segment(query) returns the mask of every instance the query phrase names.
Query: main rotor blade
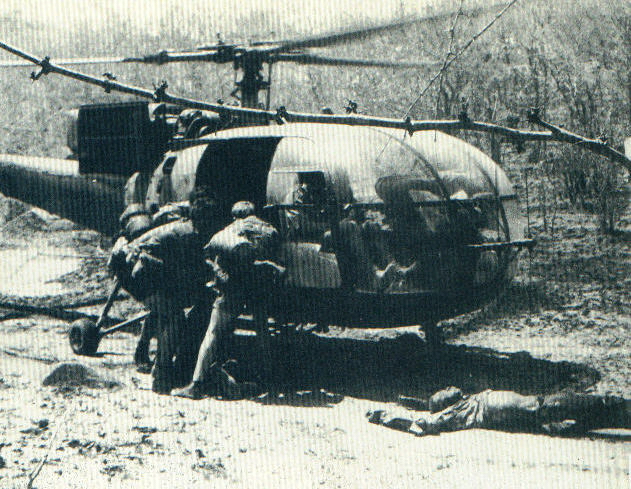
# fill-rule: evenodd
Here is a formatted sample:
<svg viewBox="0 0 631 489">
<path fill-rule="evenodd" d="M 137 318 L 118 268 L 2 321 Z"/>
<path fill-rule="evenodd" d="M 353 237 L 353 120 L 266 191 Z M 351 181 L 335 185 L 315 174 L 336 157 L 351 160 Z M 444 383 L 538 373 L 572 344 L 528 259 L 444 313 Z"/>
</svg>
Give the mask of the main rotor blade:
<svg viewBox="0 0 631 489">
<path fill-rule="evenodd" d="M 444 18 L 454 14 L 453 10 L 432 15 L 408 17 L 395 22 L 354 30 L 338 31 L 326 34 L 306 37 L 300 39 L 280 41 L 277 46 L 261 50 L 270 54 L 276 54 L 299 49 L 321 47 L 326 47 L 352 40 L 356 40 L 365 38 L 411 25 Z M 496 10 L 506 5 L 506 2 L 500 2 L 485 6 L 468 9 L 467 13 L 479 14 L 484 12 Z M 265 45 L 264 41 L 258 45 Z"/>
<path fill-rule="evenodd" d="M 61 66 L 107 64 L 129 63 L 162 64 L 177 62 L 200 61 L 221 63 L 230 61 L 234 58 L 225 59 L 225 53 L 221 53 L 214 51 L 207 50 L 205 51 L 184 51 L 180 52 L 168 51 L 162 51 L 158 53 L 135 57 L 105 57 L 83 58 L 56 58 L 51 60 L 56 65 Z M 0 60 L 0 67 L 14 67 L 33 66 L 33 64 L 27 61 L 22 61 Z"/>
<path fill-rule="evenodd" d="M 111 64 L 128 62 L 127 58 L 115 57 L 99 57 L 97 58 L 60 58 L 54 60 L 55 64 L 60 65 L 80 65 L 103 64 Z M 0 60 L 0 67 L 14 67 L 33 66 L 33 63 L 25 61 L 20 61 Z"/>
<path fill-rule="evenodd" d="M 107 93 L 112 90 L 160 102 L 170 103 L 185 107 L 244 117 L 252 123 L 270 121 L 285 122 L 309 122 L 327 124 L 338 124 L 381 127 L 404 130 L 410 133 L 429 130 L 466 130 L 499 134 L 514 140 L 558 141 L 578 145 L 620 163 L 631 172 L 631 159 L 615 149 L 602 140 L 586 138 L 540 120 L 538 116 L 529 116 L 530 122 L 543 126 L 547 131 L 526 131 L 467 119 L 414 121 L 409 118 L 403 120 L 351 114 L 341 115 L 300 113 L 283 110 L 274 111 L 227 106 L 175 96 L 166 93 L 166 84 L 152 91 L 110 80 L 106 80 L 61 67 L 49 62 L 46 58 L 42 59 L 0 41 L 0 48 L 39 66 L 41 70 L 39 74 L 31 74 L 34 81 L 48 73 L 55 73 L 103 88 Z"/>
<path fill-rule="evenodd" d="M 189 51 L 176 52 L 164 51 L 139 57 L 129 57 L 124 59 L 124 62 L 135 62 L 149 64 L 157 64 L 159 65 L 176 62 L 215 62 L 219 63 L 232 62 L 234 58 L 234 50 L 230 49 L 224 50 L 211 50 Z"/>
<path fill-rule="evenodd" d="M 436 65 L 436 62 L 425 62 L 421 63 L 411 62 L 384 61 L 360 59 L 355 59 L 331 57 L 316 55 L 297 53 L 290 53 L 286 54 L 282 53 L 270 57 L 270 61 L 278 61 L 293 62 L 301 64 L 341 66 L 387 67 L 392 68 L 423 68 Z"/>
<path fill-rule="evenodd" d="M 394 30 L 423 21 L 423 18 L 414 17 L 392 23 L 354 30 L 346 31 L 340 31 L 322 35 L 311 36 L 300 39 L 284 41 L 279 46 L 268 48 L 263 50 L 270 54 L 276 54 L 298 49 L 321 47 L 326 47 L 342 43 L 348 41 L 361 39 L 392 30 Z"/>
</svg>

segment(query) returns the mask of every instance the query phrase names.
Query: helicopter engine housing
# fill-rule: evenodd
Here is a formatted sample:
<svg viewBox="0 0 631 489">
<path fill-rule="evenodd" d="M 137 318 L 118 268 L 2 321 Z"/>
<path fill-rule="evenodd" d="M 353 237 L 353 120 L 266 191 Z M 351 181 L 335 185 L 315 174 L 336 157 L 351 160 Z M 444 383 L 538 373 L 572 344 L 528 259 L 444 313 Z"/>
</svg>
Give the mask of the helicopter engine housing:
<svg viewBox="0 0 631 489">
<path fill-rule="evenodd" d="M 154 116 L 156 111 L 150 111 L 150 103 L 143 101 L 132 102 L 82 105 L 79 109 L 68 113 L 67 139 L 69 147 L 79 162 L 79 173 L 84 174 L 104 174 L 129 176 L 138 171 L 148 171 L 154 168 L 162 158 L 169 142 L 175 132 L 177 124 L 162 115 Z"/>
</svg>

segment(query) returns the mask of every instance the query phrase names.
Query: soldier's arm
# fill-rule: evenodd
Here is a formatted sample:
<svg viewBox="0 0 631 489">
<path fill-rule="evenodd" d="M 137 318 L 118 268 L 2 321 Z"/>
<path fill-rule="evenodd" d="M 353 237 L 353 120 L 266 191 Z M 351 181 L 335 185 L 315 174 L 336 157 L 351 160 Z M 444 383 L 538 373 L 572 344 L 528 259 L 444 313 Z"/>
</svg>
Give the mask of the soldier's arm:
<svg viewBox="0 0 631 489">
<path fill-rule="evenodd" d="M 390 413 L 383 410 L 375 410 L 367 413 L 368 421 L 374 424 L 378 424 L 393 429 L 413 434 L 417 436 L 423 436 L 429 433 L 425 428 L 424 430 L 425 420 L 425 416 L 422 416 L 415 420 L 409 417 L 408 413 Z"/>
</svg>

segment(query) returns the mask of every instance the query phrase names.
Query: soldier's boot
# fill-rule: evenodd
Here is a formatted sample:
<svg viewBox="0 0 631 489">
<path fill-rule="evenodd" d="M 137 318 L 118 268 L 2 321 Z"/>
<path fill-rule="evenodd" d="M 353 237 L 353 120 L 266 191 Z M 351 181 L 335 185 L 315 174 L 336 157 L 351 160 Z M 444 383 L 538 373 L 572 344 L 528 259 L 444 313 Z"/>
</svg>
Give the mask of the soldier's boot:
<svg viewBox="0 0 631 489">
<path fill-rule="evenodd" d="M 189 359 L 181 359 L 180 357 L 176 357 L 174 364 L 174 382 L 173 387 L 176 388 L 188 386 L 191 383 L 195 364 L 191 363 Z"/>
<path fill-rule="evenodd" d="M 236 388 L 233 388 L 233 385 L 237 384 L 236 380 L 229 374 L 217 363 L 213 363 L 208 369 L 207 373 L 203 377 L 193 381 L 183 388 L 174 390 L 172 393 L 174 396 L 186 398 L 194 400 L 198 400 L 215 395 L 223 396 L 227 393 L 231 391 L 236 394 Z"/>
<path fill-rule="evenodd" d="M 134 355 L 134 362 L 136 366 L 137 371 L 141 373 L 149 373 L 152 367 L 152 363 L 148 353 L 149 347 L 149 342 L 146 343 L 139 339 Z"/>
<path fill-rule="evenodd" d="M 174 387 L 183 387 L 188 385 L 192 382 L 194 371 L 196 365 L 197 355 L 199 344 L 194 344 L 190 337 L 185 336 L 179 346 L 174 362 L 175 377 L 174 380 Z M 187 330 L 187 336 L 189 333 Z"/>
<path fill-rule="evenodd" d="M 237 400 L 250 398 L 261 393 L 259 386 L 253 382 L 237 382 L 230 374 L 220 367 L 216 367 L 216 371 L 213 375 L 218 387 L 218 393 L 222 398 L 230 400 Z"/>
<path fill-rule="evenodd" d="M 176 396 L 196 400 L 215 395 L 220 396 L 225 399 L 235 400 L 248 398 L 260 393 L 258 386 L 251 382 L 238 382 L 225 370 L 218 363 L 214 363 L 209 369 L 208 374 L 206 379 L 202 381 L 199 380 L 191 382 L 188 386 L 173 391 L 172 394 Z"/>
<path fill-rule="evenodd" d="M 161 394 L 169 395 L 173 387 L 174 377 L 174 370 L 172 366 L 154 364 L 152 371 L 152 391 Z"/>
<path fill-rule="evenodd" d="M 197 381 L 193 381 L 188 385 L 182 388 L 178 389 L 172 391 L 172 395 L 179 397 L 187 398 L 194 400 L 199 400 L 211 396 L 213 391 L 217 389 L 215 385 L 211 385 L 207 382 Z"/>
</svg>

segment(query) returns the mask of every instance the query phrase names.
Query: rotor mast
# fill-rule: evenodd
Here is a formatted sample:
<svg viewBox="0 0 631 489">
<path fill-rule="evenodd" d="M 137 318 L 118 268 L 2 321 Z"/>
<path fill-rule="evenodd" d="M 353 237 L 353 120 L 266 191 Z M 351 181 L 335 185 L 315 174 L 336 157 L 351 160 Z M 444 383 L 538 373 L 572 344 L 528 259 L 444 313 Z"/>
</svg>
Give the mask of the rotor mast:
<svg viewBox="0 0 631 489">
<path fill-rule="evenodd" d="M 263 68 L 263 63 L 261 57 L 257 51 L 246 51 L 243 55 L 235 60 L 235 68 L 242 70 L 242 78 L 236 82 L 236 88 L 233 94 L 238 96 L 242 107 L 259 109 L 259 92 L 268 89 L 270 85 L 269 80 L 266 80 L 262 72 Z"/>
</svg>

